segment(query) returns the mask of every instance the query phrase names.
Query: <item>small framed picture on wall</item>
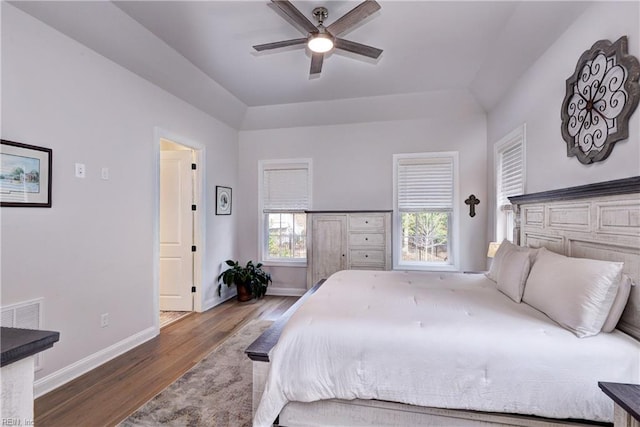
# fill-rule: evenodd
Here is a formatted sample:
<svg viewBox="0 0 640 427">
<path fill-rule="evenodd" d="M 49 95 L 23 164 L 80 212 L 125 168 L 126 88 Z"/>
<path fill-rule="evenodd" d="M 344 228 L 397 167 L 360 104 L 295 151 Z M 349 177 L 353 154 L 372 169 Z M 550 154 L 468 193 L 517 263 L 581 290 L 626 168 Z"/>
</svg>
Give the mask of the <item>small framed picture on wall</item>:
<svg viewBox="0 0 640 427">
<path fill-rule="evenodd" d="M 216 215 L 231 215 L 232 203 L 232 190 L 230 187 L 216 186 Z"/>
<path fill-rule="evenodd" d="M 0 149 L 0 207 L 51 207 L 52 167 L 52 149 L 5 140 L 1 140 Z"/>
</svg>

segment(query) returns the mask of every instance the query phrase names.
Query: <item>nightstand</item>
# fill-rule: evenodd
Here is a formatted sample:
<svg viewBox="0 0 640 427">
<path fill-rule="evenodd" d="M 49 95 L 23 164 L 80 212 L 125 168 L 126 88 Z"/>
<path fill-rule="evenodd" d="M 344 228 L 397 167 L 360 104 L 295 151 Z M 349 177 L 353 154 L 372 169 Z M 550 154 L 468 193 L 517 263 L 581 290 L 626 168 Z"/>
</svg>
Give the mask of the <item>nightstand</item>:
<svg viewBox="0 0 640 427">
<path fill-rule="evenodd" d="M 599 386 L 604 393 L 614 401 L 614 427 L 640 427 L 640 385 L 605 382 L 598 382 Z"/>
</svg>

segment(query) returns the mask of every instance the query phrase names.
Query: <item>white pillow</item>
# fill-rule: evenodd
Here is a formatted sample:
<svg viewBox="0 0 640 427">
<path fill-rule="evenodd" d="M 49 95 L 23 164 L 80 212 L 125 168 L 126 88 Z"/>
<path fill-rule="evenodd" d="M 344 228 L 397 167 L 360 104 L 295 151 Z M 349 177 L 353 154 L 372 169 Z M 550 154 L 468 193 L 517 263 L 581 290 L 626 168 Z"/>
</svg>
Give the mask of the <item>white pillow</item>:
<svg viewBox="0 0 640 427">
<path fill-rule="evenodd" d="M 510 250 L 504 257 L 498 274 L 497 287 L 499 290 L 517 303 L 521 302 L 522 296 L 525 288 L 525 284 L 529 273 L 531 264 L 529 255 L 526 251 Z"/>
<path fill-rule="evenodd" d="M 535 260 L 538 250 L 527 247 L 523 247 L 517 246 L 505 239 L 504 239 L 497 251 L 492 261 L 489 271 L 484 275 L 490 279 L 497 283 L 499 272 L 506 254 L 513 250 L 525 252 L 529 254 L 530 264 L 532 266 Z"/>
<path fill-rule="evenodd" d="M 631 287 L 633 284 L 631 279 L 627 274 L 623 274 L 611 309 L 602 328 L 602 332 L 612 332 L 615 328 L 621 317 L 625 308 L 631 291 Z"/>
<path fill-rule="evenodd" d="M 623 263 L 568 257 L 541 248 L 527 280 L 523 297 L 523 301 L 542 312 L 565 328 L 573 332 L 580 338 L 598 334 L 601 330 L 613 303 L 620 280 Z"/>
<path fill-rule="evenodd" d="M 501 266 L 504 256 L 515 247 L 512 243 L 505 239 L 500 245 L 493 258 L 489 271 L 484 275 L 488 278 L 497 283 L 499 270 Z"/>
</svg>

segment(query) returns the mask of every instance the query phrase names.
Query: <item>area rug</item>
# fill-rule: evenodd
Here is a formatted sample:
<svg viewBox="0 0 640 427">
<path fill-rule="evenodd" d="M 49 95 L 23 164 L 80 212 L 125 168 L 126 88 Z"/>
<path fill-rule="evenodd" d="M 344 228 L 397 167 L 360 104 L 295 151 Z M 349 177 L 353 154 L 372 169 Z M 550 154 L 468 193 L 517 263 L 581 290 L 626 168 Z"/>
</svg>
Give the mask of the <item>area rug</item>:
<svg viewBox="0 0 640 427">
<path fill-rule="evenodd" d="M 144 426 L 250 426 L 252 419 L 252 363 L 244 353 L 246 347 L 273 323 L 271 321 L 252 321 L 226 340 L 211 353 L 181 377 L 123 421 L 119 426 L 123 427 Z"/>
</svg>

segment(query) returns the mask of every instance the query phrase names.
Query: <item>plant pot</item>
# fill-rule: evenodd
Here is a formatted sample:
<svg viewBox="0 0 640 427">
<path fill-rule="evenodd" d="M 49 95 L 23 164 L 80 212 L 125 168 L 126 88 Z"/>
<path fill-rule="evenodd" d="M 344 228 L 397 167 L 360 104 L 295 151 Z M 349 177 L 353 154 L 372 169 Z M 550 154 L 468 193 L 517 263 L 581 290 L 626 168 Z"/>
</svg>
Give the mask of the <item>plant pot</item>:
<svg viewBox="0 0 640 427">
<path fill-rule="evenodd" d="M 244 302 L 248 301 L 252 299 L 252 295 L 244 285 L 238 285 L 236 286 L 237 290 L 237 300 L 240 302 Z"/>
</svg>

